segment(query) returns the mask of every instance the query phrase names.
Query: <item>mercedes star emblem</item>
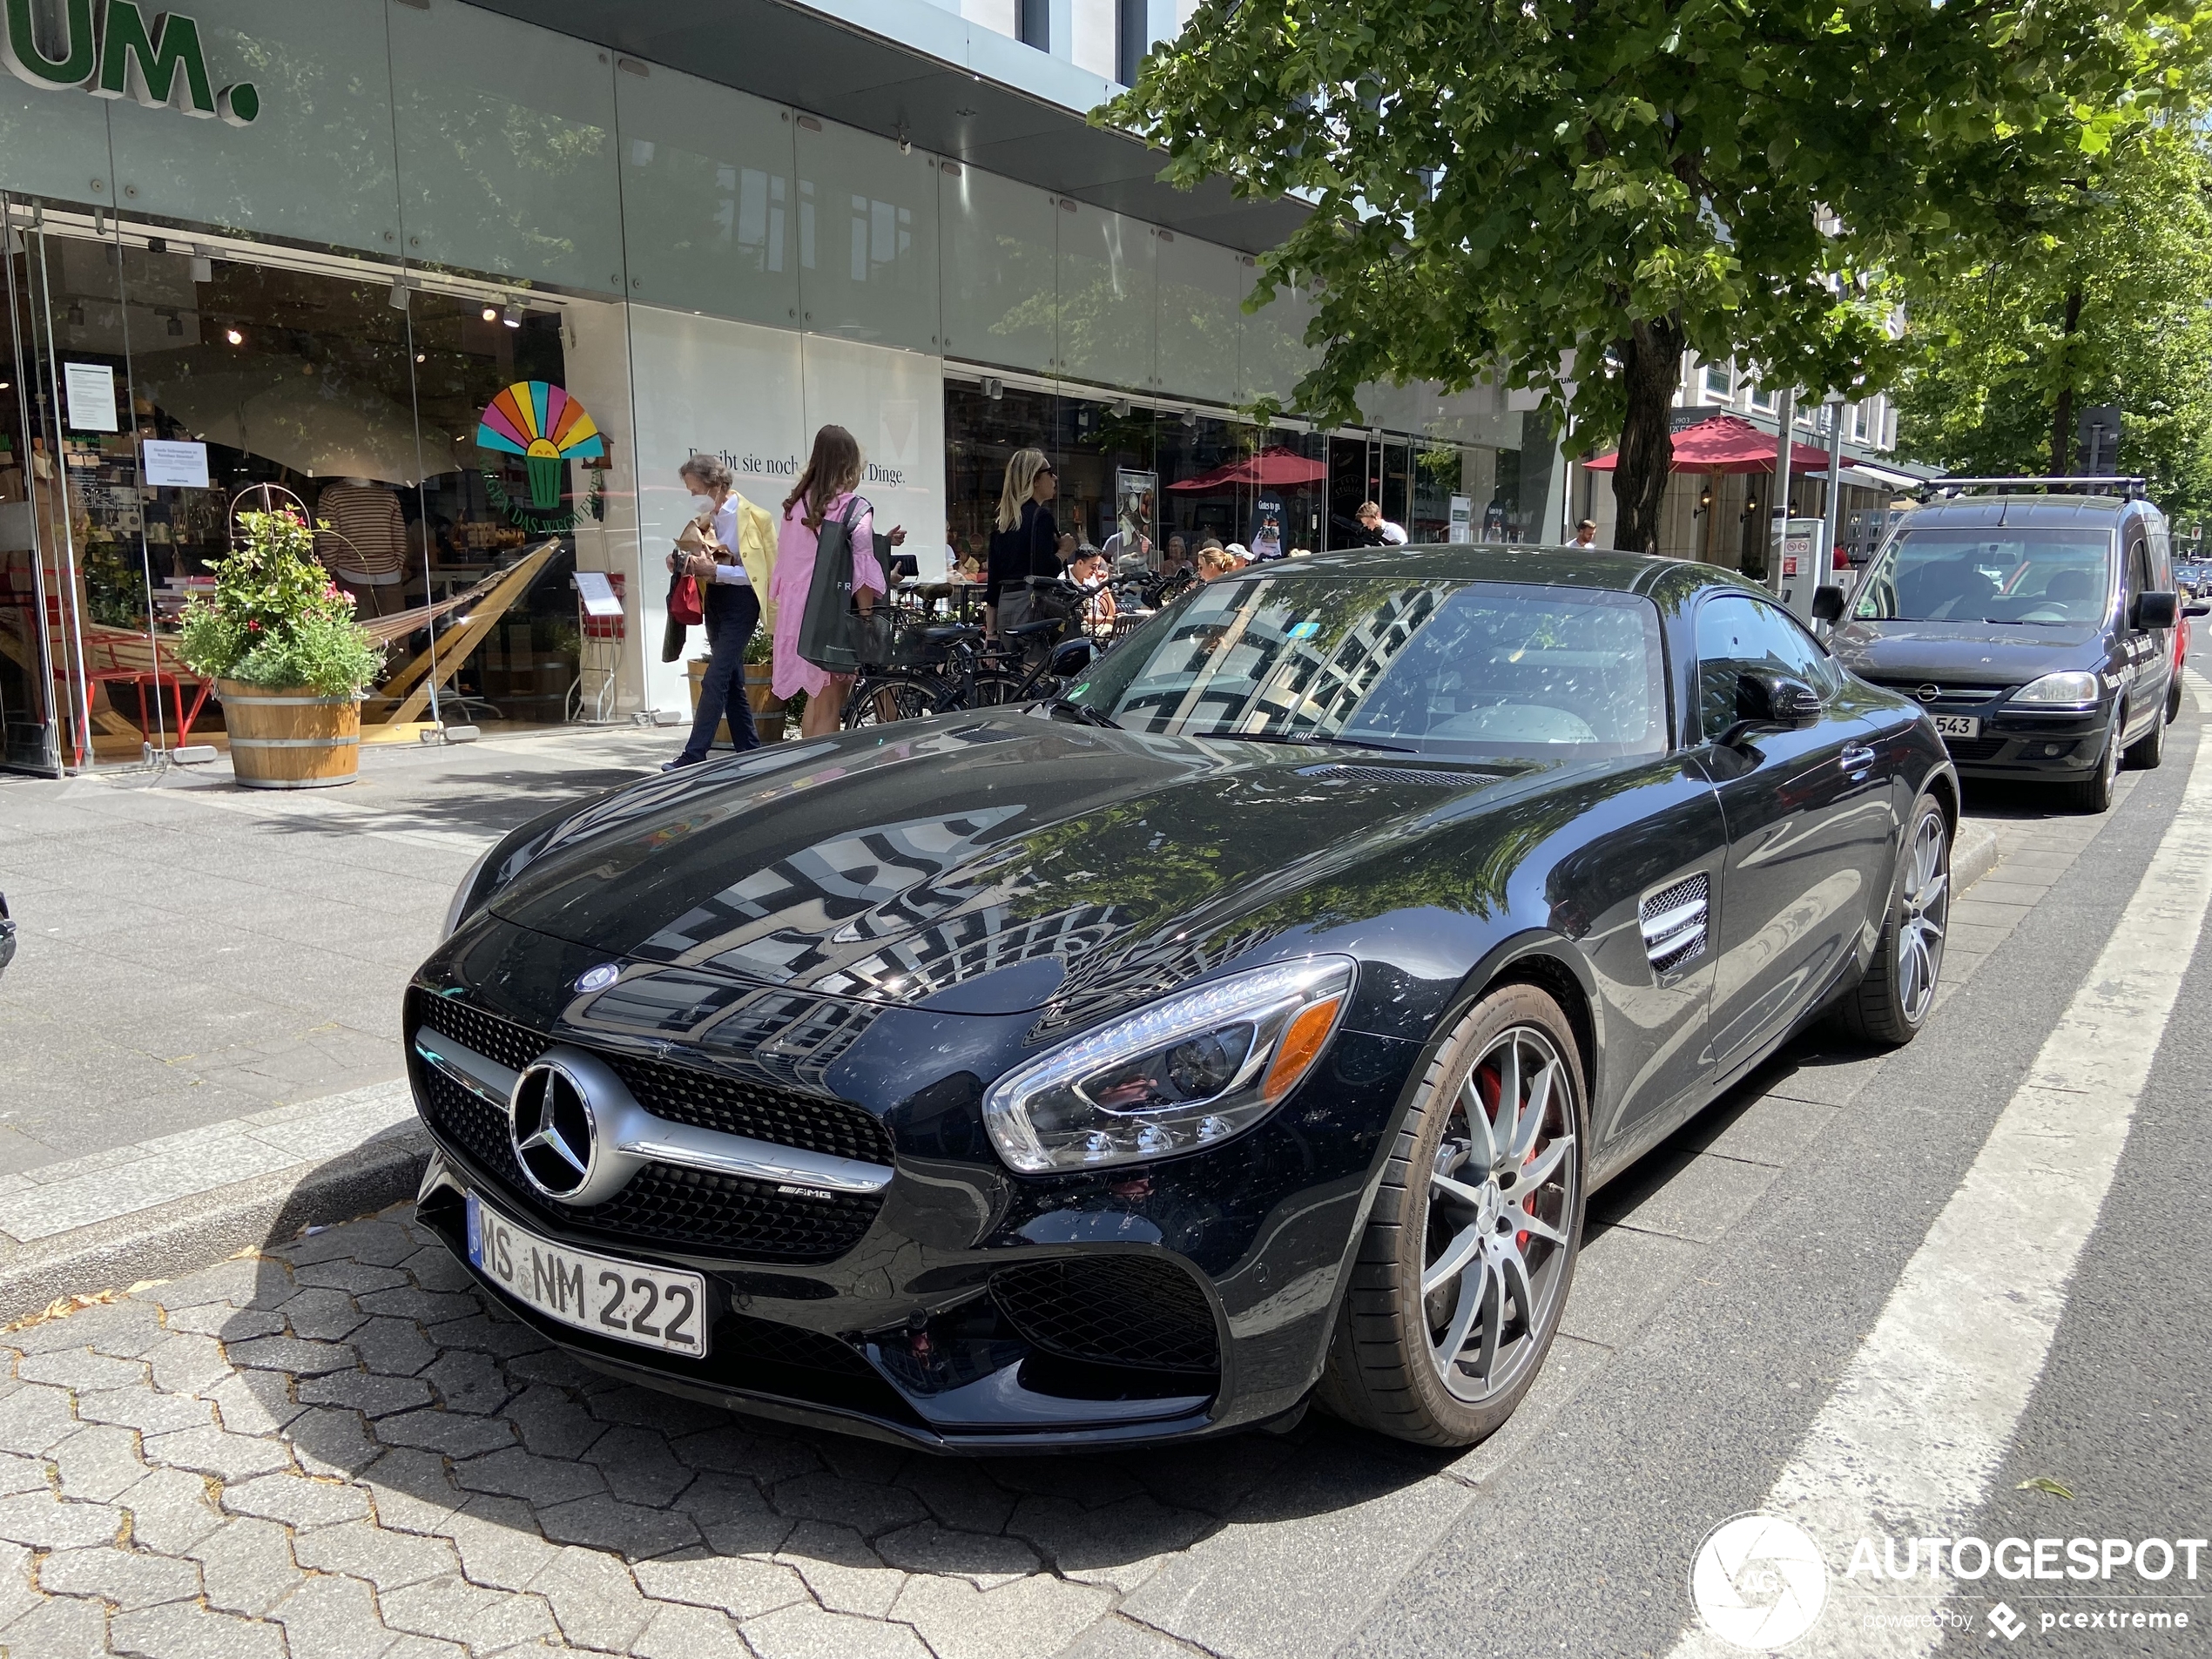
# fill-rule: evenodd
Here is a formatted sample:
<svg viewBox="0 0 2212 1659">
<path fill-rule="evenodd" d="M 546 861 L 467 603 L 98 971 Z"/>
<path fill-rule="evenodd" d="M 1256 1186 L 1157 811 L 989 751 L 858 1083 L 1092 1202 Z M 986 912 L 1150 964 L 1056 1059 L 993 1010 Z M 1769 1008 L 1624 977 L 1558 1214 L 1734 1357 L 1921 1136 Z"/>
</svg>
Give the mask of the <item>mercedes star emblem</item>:
<svg viewBox="0 0 2212 1659">
<path fill-rule="evenodd" d="M 579 993 L 595 993 L 614 984 L 620 976 L 620 969 L 616 964 L 604 963 L 588 969 L 575 982 L 575 989 Z"/>
<path fill-rule="evenodd" d="M 579 1081 L 557 1062 L 543 1062 L 528 1068 L 518 1079 L 510 1101 L 510 1139 L 518 1163 L 531 1184 L 550 1198 L 565 1199 L 579 1190 L 590 1177 L 596 1155 L 596 1132 L 590 1104 Z"/>
</svg>

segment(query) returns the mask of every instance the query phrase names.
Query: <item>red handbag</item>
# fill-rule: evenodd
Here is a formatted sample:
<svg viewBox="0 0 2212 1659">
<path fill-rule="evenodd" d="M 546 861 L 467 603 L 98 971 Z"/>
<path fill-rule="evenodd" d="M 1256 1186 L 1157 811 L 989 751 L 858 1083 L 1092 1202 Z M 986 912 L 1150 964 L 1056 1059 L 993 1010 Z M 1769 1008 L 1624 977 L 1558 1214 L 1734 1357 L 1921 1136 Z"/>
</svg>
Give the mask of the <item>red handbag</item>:
<svg viewBox="0 0 2212 1659">
<path fill-rule="evenodd" d="M 667 617 L 670 622 L 689 626 L 700 624 L 705 620 L 702 599 L 697 579 L 687 573 L 678 577 L 671 584 L 667 604 Z"/>
</svg>

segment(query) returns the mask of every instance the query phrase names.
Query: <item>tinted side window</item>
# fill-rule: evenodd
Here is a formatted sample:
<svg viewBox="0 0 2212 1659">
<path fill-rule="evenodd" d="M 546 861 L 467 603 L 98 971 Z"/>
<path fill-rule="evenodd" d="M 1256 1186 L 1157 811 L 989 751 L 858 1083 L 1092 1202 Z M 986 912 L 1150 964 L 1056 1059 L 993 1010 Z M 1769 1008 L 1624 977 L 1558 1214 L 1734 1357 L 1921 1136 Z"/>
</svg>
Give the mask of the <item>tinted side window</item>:
<svg viewBox="0 0 2212 1659">
<path fill-rule="evenodd" d="M 1702 737 L 1715 739 L 1736 720 L 1737 680 L 1743 672 L 1754 671 L 1782 673 L 1805 682 L 1825 697 L 1840 687 L 1840 676 L 1824 651 L 1789 614 L 1775 605 L 1742 596 L 1724 595 L 1708 600 L 1699 611 L 1697 623 L 1698 691 Z"/>
<path fill-rule="evenodd" d="M 2149 556 L 2146 542 L 2138 531 L 2128 542 L 2126 563 L 2128 590 L 2130 596 L 2152 589 Z"/>
</svg>

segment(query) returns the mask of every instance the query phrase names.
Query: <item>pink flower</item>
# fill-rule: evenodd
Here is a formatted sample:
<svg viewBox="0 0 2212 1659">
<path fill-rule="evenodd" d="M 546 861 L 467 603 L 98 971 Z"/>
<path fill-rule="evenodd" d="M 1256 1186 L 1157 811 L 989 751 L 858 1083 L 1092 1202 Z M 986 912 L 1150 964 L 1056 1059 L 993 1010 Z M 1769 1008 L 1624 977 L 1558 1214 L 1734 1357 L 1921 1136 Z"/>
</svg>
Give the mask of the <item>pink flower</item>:
<svg viewBox="0 0 2212 1659">
<path fill-rule="evenodd" d="M 249 631 L 259 631 L 262 626 L 259 619 L 249 619 L 247 625 Z"/>
</svg>

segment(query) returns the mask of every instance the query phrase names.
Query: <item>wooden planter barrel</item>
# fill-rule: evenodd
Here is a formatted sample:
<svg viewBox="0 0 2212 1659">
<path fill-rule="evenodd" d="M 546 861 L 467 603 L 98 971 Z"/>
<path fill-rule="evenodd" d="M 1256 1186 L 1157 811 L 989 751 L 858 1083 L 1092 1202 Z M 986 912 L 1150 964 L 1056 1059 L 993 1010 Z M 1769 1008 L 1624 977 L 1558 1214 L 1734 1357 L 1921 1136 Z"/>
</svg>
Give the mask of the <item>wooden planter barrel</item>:
<svg viewBox="0 0 2212 1659">
<path fill-rule="evenodd" d="M 248 788 L 287 789 L 329 787 L 352 783 L 357 775 L 360 738 L 360 704 L 354 696 L 322 697 L 306 688 L 269 689 L 219 679 L 216 691 L 221 700 L 236 782 Z"/>
</svg>

